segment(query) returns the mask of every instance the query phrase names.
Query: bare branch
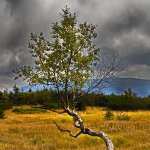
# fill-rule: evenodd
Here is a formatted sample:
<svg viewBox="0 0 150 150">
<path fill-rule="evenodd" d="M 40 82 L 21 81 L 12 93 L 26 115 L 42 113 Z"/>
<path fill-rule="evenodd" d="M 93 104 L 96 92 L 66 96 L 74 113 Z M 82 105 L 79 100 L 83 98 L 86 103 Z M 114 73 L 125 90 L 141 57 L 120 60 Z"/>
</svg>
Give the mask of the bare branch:
<svg viewBox="0 0 150 150">
<path fill-rule="evenodd" d="M 120 57 L 119 57 L 117 52 L 111 51 L 107 54 L 99 56 L 99 61 L 95 67 L 93 68 L 93 72 L 91 74 L 91 79 L 89 81 L 89 88 L 84 92 L 87 93 L 88 93 L 92 91 L 93 89 L 98 88 L 100 90 L 104 89 L 108 83 L 110 83 L 115 76 L 116 76 L 117 72 L 119 72 L 119 70 L 123 70 L 123 63 Z"/>
<path fill-rule="evenodd" d="M 61 128 L 57 123 L 55 120 L 54 122 L 59 130 L 62 132 L 66 132 L 69 133 L 70 136 L 76 138 L 83 132 L 81 131 L 79 132 L 75 135 L 69 130 Z"/>
</svg>

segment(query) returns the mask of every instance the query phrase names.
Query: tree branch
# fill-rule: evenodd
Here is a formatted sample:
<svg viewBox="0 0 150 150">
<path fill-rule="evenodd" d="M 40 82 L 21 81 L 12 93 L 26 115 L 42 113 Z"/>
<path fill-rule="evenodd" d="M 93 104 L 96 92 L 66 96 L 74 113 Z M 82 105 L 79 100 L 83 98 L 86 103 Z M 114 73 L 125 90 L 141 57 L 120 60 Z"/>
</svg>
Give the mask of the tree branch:
<svg viewBox="0 0 150 150">
<path fill-rule="evenodd" d="M 76 138 L 83 132 L 81 131 L 79 132 L 75 135 L 69 130 L 64 129 L 59 126 L 55 120 L 54 122 L 59 130 L 62 132 L 65 132 L 69 133 L 70 136 Z"/>
</svg>

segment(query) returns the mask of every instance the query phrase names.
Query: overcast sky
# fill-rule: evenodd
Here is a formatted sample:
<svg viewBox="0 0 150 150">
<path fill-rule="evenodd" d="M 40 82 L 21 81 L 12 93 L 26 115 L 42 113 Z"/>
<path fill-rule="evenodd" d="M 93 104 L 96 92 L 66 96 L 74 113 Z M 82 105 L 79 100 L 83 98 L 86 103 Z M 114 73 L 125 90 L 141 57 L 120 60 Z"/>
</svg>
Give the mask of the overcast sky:
<svg viewBox="0 0 150 150">
<path fill-rule="evenodd" d="M 36 33 L 44 32 L 44 33 L 48 38 L 50 31 L 50 27 L 52 22 L 58 21 L 61 10 L 66 5 L 71 8 L 72 12 L 76 12 L 77 16 L 80 21 L 86 21 L 90 23 L 98 25 L 97 31 L 98 33 L 98 38 L 96 41 L 97 46 L 103 49 L 112 49 L 117 51 L 127 65 L 124 71 L 120 73 L 120 76 L 125 77 L 141 78 L 146 79 L 150 79 L 150 0 L 0 0 L 0 89 L 10 88 L 16 83 L 20 86 L 24 84 L 19 81 L 13 81 L 13 75 L 12 70 L 18 66 L 32 63 L 31 58 L 28 51 L 27 44 L 29 41 L 29 36 L 31 32 Z"/>
</svg>

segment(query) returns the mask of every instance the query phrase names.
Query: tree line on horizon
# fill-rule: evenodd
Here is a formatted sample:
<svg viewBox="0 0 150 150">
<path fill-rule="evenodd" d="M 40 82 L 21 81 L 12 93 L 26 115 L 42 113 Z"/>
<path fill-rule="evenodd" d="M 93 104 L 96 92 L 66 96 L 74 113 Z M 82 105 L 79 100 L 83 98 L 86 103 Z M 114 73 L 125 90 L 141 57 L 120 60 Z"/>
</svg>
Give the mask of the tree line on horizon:
<svg viewBox="0 0 150 150">
<path fill-rule="evenodd" d="M 121 95 L 112 94 L 108 95 L 106 95 L 102 93 L 86 93 L 81 96 L 76 103 L 76 106 L 77 110 L 85 110 L 87 106 L 94 107 L 105 107 L 114 110 L 126 110 L 124 111 L 131 110 L 150 110 L 150 96 L 144 97 L 145 98 L 139 97 L 138 97 L 136 93 L 133 92 L 131 88 L 126 89 Z M 45 89 L 38 91 L 33 91 L 30 89 L 26 92 L 20 92 L 19 88 L 17 86 L 13 86 L 13 91 L 9 92 L 7 90 L 1 91 L 0 92 L 0 100 L 2 104 L 5 101 L 12 103 L 14 105 L 36 105 L 38 104 L 43 105 L 52 109 L 57 109 L 61 108 L 59 97 L 56 91 L 47 89 Z M 63 91 L 61 91 L 62 93 L 63 95 Z"/>
</svg>

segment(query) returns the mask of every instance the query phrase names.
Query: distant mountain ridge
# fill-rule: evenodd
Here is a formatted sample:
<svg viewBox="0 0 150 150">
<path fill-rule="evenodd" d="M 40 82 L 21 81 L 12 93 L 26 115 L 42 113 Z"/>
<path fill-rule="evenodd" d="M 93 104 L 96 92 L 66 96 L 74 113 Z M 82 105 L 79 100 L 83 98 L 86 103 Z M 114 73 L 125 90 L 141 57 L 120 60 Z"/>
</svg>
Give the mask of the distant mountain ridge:
<svg viewBox="0 0 150 150">
<path fill-rule="evenodd" d="M 103 91 L 105 94 L 113 94 L 111 93 L 118 94 L 122 94 L 126 89 L 130 88 L 138 95 L 136 96 L 145 97 L 150 95 L 150 80 L 143 79 L 131 78 L 116 78 L 108 85 L 107 86 Z M 34 91 L 41 90 L 45 88 L 53 88 L 49 86 L 38 85 L 34 86 L 26 86 L 21 88 L 21 91 L 25 92 L 29 91 L 30 87 L 31 88 L 33 92 Z"/>
<path fill-rule="evenodd" d="M 110 93 L 118 94 L 122 94 L 126 89 L 131 88 L 133 91 L 134 92 L 138 95 L 136 96 L 145 97 L 150 95 L 150 80 L 143 79 L 131 78 L 116 78 L 111 82 L 112 83 L 105 88 L 107 89 L 104 89 L 104 93 L 107 94 L 112 94 Z"/>
</svg>

